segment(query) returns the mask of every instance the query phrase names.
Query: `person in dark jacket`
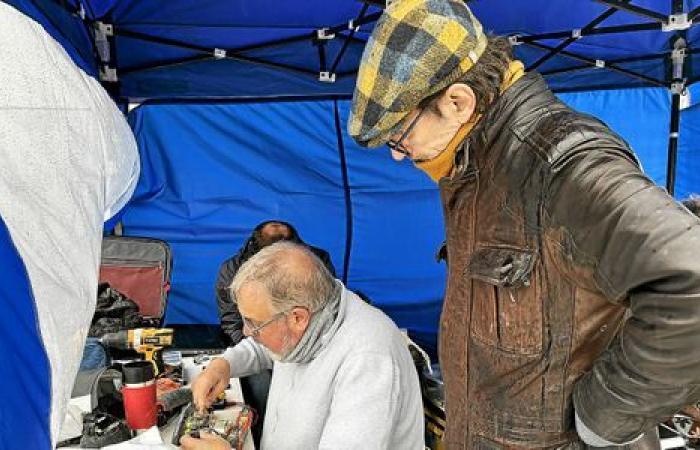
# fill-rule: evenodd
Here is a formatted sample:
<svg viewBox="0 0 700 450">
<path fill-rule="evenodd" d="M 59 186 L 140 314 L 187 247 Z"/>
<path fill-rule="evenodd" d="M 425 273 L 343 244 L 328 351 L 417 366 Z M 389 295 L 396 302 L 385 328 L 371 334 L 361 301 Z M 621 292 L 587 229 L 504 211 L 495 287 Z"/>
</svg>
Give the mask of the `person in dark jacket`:
<svg viewBox="0 0 700 450">
<path fill-rule="evenodd" d="M 305 245 L 321 260 L 331 273 L 335 277 L 335 269 L 331 261 L 330 256 L 325 250 L 306 244 L 301 238 L 295 228 L 287 222 L 273 220 L 263 222 L 255 227 L 251 235 L 235 255 L 223 262 L 219 270 L 215 287 L 218 306 L 222 329 L 230 341 L 229 346 L 236 345 L 243 337 L 243 322 L 235 302 L 228 289 L 235 275 L 243 263 L 263 248 L 278 241 L 288 241 Z"/>
<path fill-rule="evenodd" d="M 331 261 L 330 256 L 325 250 L 306 244 L 292 225 L 286 222 L 275 220 L 263 222 L 256 226 L 251 235 L 235 255 L 223 262 L 218 272 L 215 288 L 222 330 L 229 341 L 227 345 L 231 347 L 236 345 L 244 338 L 242 317 L 229 288 L 235 276 L 242 265 L 254 255 L 267 246 L 279 241 L 288 241 L 304 245 L 316 255 L 335 278 L 335 269 Z M 271 378 L 270 370 L 240 379 L 241 387 L 247 402 L 256 409 L 259 417 L 252 431 L 257 448 L 260 439 Z"/>
<path fill-rule="evenodd" d="M 598 119 L 572 110 L 555 97 L 540 74 L 525 71 L 506 38 L 487 36 L 463 0 L 402 0 L 389 3 L 370 36 L 360 64 L 347 131 L 360 145 L 374 147 L 386 144 L 397 161 L 407 157 L 440 186 L 446 232 L 448 279 L 440 325 L 440 363 L 444 380 L 447 425 L 444 439 L 447 449 L 582 448 L 588 446 L 639 445 L 660 422 L 700 396 L 700 221 L 645 175 L 629 145 Z"/>
</svg>

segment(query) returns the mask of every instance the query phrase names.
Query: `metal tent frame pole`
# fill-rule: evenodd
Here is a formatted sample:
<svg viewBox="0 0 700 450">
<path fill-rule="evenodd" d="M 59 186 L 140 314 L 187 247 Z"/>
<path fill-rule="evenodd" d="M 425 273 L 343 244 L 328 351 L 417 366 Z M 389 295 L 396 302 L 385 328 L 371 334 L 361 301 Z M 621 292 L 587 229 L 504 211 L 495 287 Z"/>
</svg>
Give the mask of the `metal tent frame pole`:
<svg viewBox="0 0 700 450">
<path fill-rule="evenodd" d="M 681 93 L 673 93 L 672 96 L 671 107 L 670 130 L 669 134 L 668 151 L 666 187 L 668 192 L 672 197 L 674 195 L 676 174 L 677 154 L 679 133 L 680 115 L 680 107 Z"/>
<path fill-rule="evenodd" d="M 666 187 L 669 194 L 673 197 L 675 189 L 676 173 L 678 151 L 678 144 L 680 128 L 680 111 L 681 95 L 685 92 L 687 78 L 685 77 L 687 68 L 685 63 L 687 55 L 687 34 L 685 30 L 672 42 L 673 49 L 671 57 L 671 74 L 672 80 L 670 86 L 671 94 L 672 92 L 670 125 L 667 158 L 667 168 Z M 672 0 L 671 5 L 673 14 L 678 15 L 683 13 L 683 0 Z"/>
</svg>

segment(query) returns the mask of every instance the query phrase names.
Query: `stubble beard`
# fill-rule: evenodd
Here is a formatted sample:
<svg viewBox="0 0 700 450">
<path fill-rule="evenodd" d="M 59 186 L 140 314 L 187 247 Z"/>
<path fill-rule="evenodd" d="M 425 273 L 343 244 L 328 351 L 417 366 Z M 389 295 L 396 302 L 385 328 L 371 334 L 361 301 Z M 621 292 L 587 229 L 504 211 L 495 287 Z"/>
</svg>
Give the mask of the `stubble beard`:
<svg viewBox="0 0 700 450">
<path fill-rule="evenodd" d="M 279 352 L 274 352 L 267 347 L 263 345 L 263 346 L 270 357 L 273 361 L 281 361 L 289 355 L 294 348 L 291 344 L 291 338 L 289 332 L 286 332 L 283 339 L 282 350 L 278 353 Z"/>
</svg>

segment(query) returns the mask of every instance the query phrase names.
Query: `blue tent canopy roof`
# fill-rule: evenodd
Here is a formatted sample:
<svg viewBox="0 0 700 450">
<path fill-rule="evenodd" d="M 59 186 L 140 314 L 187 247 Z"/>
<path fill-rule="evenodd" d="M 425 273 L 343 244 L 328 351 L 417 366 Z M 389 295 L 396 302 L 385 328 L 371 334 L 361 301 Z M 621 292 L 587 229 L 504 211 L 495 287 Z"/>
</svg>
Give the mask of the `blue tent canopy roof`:
<svg viewBox="0 0 700 450">
<path fill-rule="evenodd" d="M 8 0 L 35 17 L 33 10 L 41 9 L 54 33 L 73 44 L 80 64 L 90 67 L 102 66 L 116 69 L 117 82 L 112 92 L 122 98 L 132 100 L 190 98 L 311 97 L 350 96 L 363 48 L 380 9 L 357 0 L 298 0 L 283 2 L 272 0 L 225 2 L 214 0 L 172 0 L 166 3 L 132 0 Z M 517 56 L 546 75 L 551 86 L 558 91 L 567 91 L 669 85 L 671 81 L 670 59 L 673 39 L 683 35 L 690 50 L 684 76 L 692 83 L 700 73 L 700 60 L 694 52 L 700 38 L 700 27 L 692 27 L 684 31 L 663 31 L 661 20 L 668 22 L 674 2 L 690 15 L 700 6 L 700 0 L 557 0 L 533 0 L 510 2 L 472 1 L 470 6 L 490 33 L 515 36 Z M 104 43 L 94 48 L 86 37 L 97 21 L 111 25 L 114 35 L 106 38 L 111 52 L 104 52 L 102 64 L 95 61 L 96 49 L 107 48 Z M 332 39 L 318 39 L 318 30 L 327 28 L 335 32 Z M 543 57 L 563 43 L 567 44 L 563 51 L 542 61 Z M 558 33 L 555 39 L 532 39 L 547 33 Z M 75 23 L 81 15 L 85 18 L 82 31 Z M 620 5 L 631 5 L 633 11 L 617 10 Z M 653 12 L 649 17 L 638 14 L 640 10 Z M 320 72 L 330 72 L 323 82 Z M 60 10 L 63 3 L 72 14 Z M 638 31 L 629 31 L 629 27 L 642 28 Z"/>
<path fill-rule="evenodd" d="M 220 2 L 213 0 L 172 0 L 165 9 L 153 3 L 134 0 L 80 0 L 88 17 L 113 25 L 114 32 L 112 59 L 105 64 L 116 68 L 120 83 L 119 95 L 133 99 L 195 97 L 250 97 L 251 76 L 255 77 L 255 97 L 351 95 L 354 77 L 367 36 L 380 9 L 355 0 L 328 2 L 317 0 L 281 2 L 270 0 L 255 2 Z M 668 85 L 670 80 L 669 58 L 676 31 L 662 31 L 658 20 L 592 0 L 536 0 L 525 2 L 497 2 L 475 1 L 470 6 L 489 32 L 502 35 L 514 35 L 527 42 L 516 46 L 516 54 L 531 66 L 573 34 L 581 33 L 581 39 L 572 39 L 563 52 L 549 58 L 538 66 L 555 90 L 564 91 L 647 86 Z M 606 0 L 649 10 L 668 21 L 673 1 L 639 0 L 633 1 Z M 698 27 L 685 31 L 688 46 L 692 48 L 700 38 Z M 332 27 L 337 31 L 333 39 L 317 39 L 317 30 Z M 562 31 L 556 39 L 529 41 L 530 36 Z M 690 13 L 700 4 L 699 0 L 687 0 L 682 3 L 684 13 Z M 639 26 L 645 30 L 608 33 L 611 27 Z M 686 74 L 692 79 L 699 63 L 692 54 Z M 319 72 L 335 73 L 336 83 L 319 81 Z M 360 17 L 370 17 L 370 22 L 355 30 L 350 29 Z M 605 62 L 606 67 L 595 68 L 595 60 Z M 226 50 L 226 57 L 220 52 L 215 56 L 215 49 Z M 629 70 L 642 77 L 630 77 Z M 220 81 L 209 83 L 213 75 Z M 587 28 L 595 20 L 595 27 Z"/>
</svg>

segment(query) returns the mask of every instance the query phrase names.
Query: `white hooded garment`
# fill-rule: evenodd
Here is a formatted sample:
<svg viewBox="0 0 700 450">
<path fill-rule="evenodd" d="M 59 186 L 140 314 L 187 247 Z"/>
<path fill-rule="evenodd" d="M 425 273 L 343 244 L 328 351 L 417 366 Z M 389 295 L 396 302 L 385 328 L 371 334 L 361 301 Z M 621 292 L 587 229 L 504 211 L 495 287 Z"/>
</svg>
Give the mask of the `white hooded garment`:
<svg viewBox="0 0 700 450">
<path fill-rule="evenodd" d="M 34 296 L 39 330 L 50 364 L 51 380 L 42 380 L 51 385 L 51 437 L 54 446 L 81 357 L 84 343 L 95 306 L 103 222 L 123 207 L 132 195 L 139 174 L 139 161 L 135 140 L 122 114 L 97 81 L 77 67 L 62 47 L 40 25 L 5 3 L 0 2 L 0 214 L 26 267 Z"/>
</svg>

